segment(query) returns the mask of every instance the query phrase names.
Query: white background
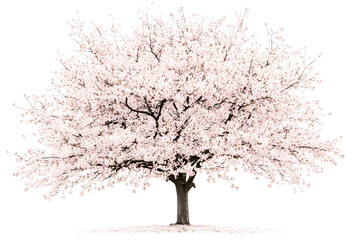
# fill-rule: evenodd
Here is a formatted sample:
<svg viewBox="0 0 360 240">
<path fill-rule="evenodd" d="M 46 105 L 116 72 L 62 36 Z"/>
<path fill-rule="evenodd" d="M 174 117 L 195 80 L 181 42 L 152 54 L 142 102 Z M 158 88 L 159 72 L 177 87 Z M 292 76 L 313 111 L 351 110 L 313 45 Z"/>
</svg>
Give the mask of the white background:
<svg viewBox="0 0 360 240">
<path fill-rule="evenodd" d="M 216 17 L 226 15 L 230 20 L 235 18 L 235 13 L 243 11 L 246 6 L 250 9 L 247 25 L 252 32 L 262 37 L 266 31 L 264 22 L 274 29 L 285 28 L 284 33 L 286 41 L 295 47 L 307 47 L 313 55 L 323 52 L 315 67 L 320 72 L 323 82 L 317 91 L 325 110 L 334 113 L 325 123 L 324 135 L 331 137 L 343 136 L 342 148 L 345 156 L 337 166 L 327 166 L 324 174 L 311 178 L 312 187 L 301 193 L 294 194 L 291 188 L 284 186 L 276 186 L 270 189 L 261 181 L 255 181 L 253 176 L 241 173 L 237 179 L 240 187 L 239 191 L 233 191 L 227 183 L 208 184 L 202 176 L 197 177 L 197 188 L 190 191 L 190 218 L 193 225 L 222 225 L 248 227 L 263 229 L 271 228 L 279 230 L 283 239 L 360 239 L 360 205 L 359 119 L 360 88 L 359 80 L 360 58 L 359 9 L 355 0 L 329 1 L 302 0 L 298 1 L 274 0 L 232 1 L 228 0 L 214 1 L 199 0 L 185 1 L 155 0 L 152 13 L 160 13 L 166 18 L 169 12 L 176 12 L 179 5 L 184 6 L 185 12 Z M 166 225 L 176 220 L 176 202 L 175 189 L 172 184 L 154 180 L 150 189 L 133 195 L 130 188 L 120 184 L 113 188 L 83 196 L 75 194 L 65 199 L 57 198 L 50 202 L 43 199 L 43 189 L 24 192 L 22 183 L 12 176 L 16 165 L 4 152 L 8 151 L 23 151 L 30 144 L 22 139 L 22 134 L 28 131 L 28 126 L 19 123 L 21 110 L 13 107 L 12 103 L 25 104 L 23 94 L 40 93 L 49 86 L 52 72 L 58 67 L 56 51 L 67 52 L 76 46 L 68 36 L 69 30 L 67 21 L 75 17 L 76 10 L 85 21 L 93 19 L 100 23 L 108 21 L 111 13 L 126 31 L 137 23 L 139 9 L 145 9 L 151 1 L 122 1 L 118 0 L 84 1 L 69 0 L 55 1 L 12 1 L 0 1 L 0 161 L 0 239 L 63 239 L 145 239 L 165 237 L 158 235 L 129 235 L 125 237 L 116 233 L 91 235 L 88 231 L 127 226 L 152 225 Z M 205 235 L 190 234 L 186 235 L 176 234 L 172 238 L 185 238 L 192 239 L 205 238 Z M 242 235 L 242 239 L 270 239 L 275 236 L 259 235 Z M 217 235 L 207 236 L 216 239 Z M 82 230 L 86 233 L 75 233 Z"/>
</svg>

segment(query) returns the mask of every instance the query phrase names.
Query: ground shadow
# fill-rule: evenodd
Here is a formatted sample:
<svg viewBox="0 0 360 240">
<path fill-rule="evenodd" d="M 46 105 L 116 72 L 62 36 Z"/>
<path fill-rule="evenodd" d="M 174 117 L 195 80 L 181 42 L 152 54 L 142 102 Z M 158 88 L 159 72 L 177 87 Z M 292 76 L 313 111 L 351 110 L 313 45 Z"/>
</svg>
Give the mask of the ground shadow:
<svg viewBox="0 0 360 240">
<path fill-rule="evenodd" d="M 205 233 L 238 234 L 244 234 L 267 233 L 273 233 L 279 231 L 274 229 L 256 228 L 252 228 L 235 226 L 225 226 L 203 225 L 154 225 L 152 226 L 133 226 L 114 228 L 94 229 L 78 231 L 76 232 L 81 233 L 93 233 L 97 234 L 106 233 L 118 233 L 122 234 L 137 233 L 195 233 Z"/>
</svg>

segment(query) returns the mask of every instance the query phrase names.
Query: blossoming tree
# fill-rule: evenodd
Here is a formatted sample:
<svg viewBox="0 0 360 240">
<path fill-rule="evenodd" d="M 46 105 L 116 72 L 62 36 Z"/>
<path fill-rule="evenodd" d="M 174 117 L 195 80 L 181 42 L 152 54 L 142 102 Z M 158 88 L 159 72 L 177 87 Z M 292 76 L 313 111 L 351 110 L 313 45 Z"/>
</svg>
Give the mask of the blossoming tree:
<svg viewBox="0 0 360 240">
<path fill-rule="evenodd" d="M 194 187 L 195 176 L 200 173 L 207 174 L 209 182 L 219 178 L 233 182 L 233 174 L 240 168 L 259 177 L 267 178 L 270 183 L 288 183 L 295 186 L 307 185 L 303 176 L 312 172 L 321 173 L 324 162 L 336 163 L 334 157 L 340 153 L 335 145 L 337 140 L 329 141 L 321 139 L 319 130 L 321 111 L 317 100 L 306 98 L 308 90 L 312 90 L 320 80 L 310 67 L 314 60 L 305 57 L 301 51 L 293 50 L 284 41 L 279 32 L 268 31 L 269 42 L 264 45 L 259 44 L 248 33 L 243 23 L 244 17 L 239 17 L 235 24 L 225 24 L 225 18 L 214 20 L 206 20 L 196 15 L 186 18 L 182 10 L 175 16 L 171 15 L 170 20 L 165 22 L 158 17 L 144 17 L 131 34 L 120 33 L 114 26 L 106 29 L 93 23 L 86 24 L 79 20 L 71 21 L 71 37 L 78 43 L 75 55 L 60 60 L 61 65 L 52 84 L 52 89 L 46 94 L 29 98 L 31 105 L 24 114 L 25 120 L 38 126 L 37 137 L 42 147 L 28 150 L 26 154 L 15 154 L 21 164 L 15 174 L 26 181 L 27 188 L 43 186 L 50 188 L 46 198 L 61 194 L 71 193 L 74 186 L 80 186 L 81 192 L 112 186 L 119 182 L 147 188 L 149 179 L 157 177 L 175 184 L 177 195 L 177 224 L 189 224 L 188 192 Z"/>
</svg>

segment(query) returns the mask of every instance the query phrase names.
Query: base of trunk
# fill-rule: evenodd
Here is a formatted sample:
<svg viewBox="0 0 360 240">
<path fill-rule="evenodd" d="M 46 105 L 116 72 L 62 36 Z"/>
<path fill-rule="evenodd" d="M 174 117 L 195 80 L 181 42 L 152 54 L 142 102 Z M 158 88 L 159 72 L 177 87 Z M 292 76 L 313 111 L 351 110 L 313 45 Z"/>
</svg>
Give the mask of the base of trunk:
<svg viewBox="0 0 360 240">
<path fill-rule="evenodd" d="M 185 223 L 175 222 L 177 223 L 172 223 L 170 224 L 171 226 L 176 225 L 192 225 L 189 223 Z"/>
</svg>

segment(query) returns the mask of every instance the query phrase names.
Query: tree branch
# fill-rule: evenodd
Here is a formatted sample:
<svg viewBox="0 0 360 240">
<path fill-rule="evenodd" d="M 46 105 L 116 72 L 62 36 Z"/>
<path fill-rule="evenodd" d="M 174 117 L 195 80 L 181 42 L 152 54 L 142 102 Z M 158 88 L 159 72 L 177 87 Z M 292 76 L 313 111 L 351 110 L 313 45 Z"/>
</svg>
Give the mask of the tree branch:
<svg viewBox="0 0 360 240">
<path fill-rule="evenodd" d="M 187 125 L 191 116 L 189 116 L 181 126 L 179 130 L 177 132 L 177 136 L 172 140 L 175 142 L 180 138 L 181 134 L 181 133 Z"/>
<path fill-rule="evenodd" d="M 134 109 L 128 105 L 128 99 L 126 96 L 125 102 L 125 106 L 131 110 L 132 111 L 137 112 L 135 113 L 140 113 L 145 114 L 150 116 L 156 120 L 156 117 L 151 113 L 145 111 L 139 110 Z"/>
<path fill-rule="evenodd" d="M 189 177 L 185 185 L 185 191 L 187 192 L 193 187 L 195 188 L 196 187 L 193 181 L 194 181 L 195 178 L 197 173 L 195 171 L 195 174 Z"/>
</svg>

